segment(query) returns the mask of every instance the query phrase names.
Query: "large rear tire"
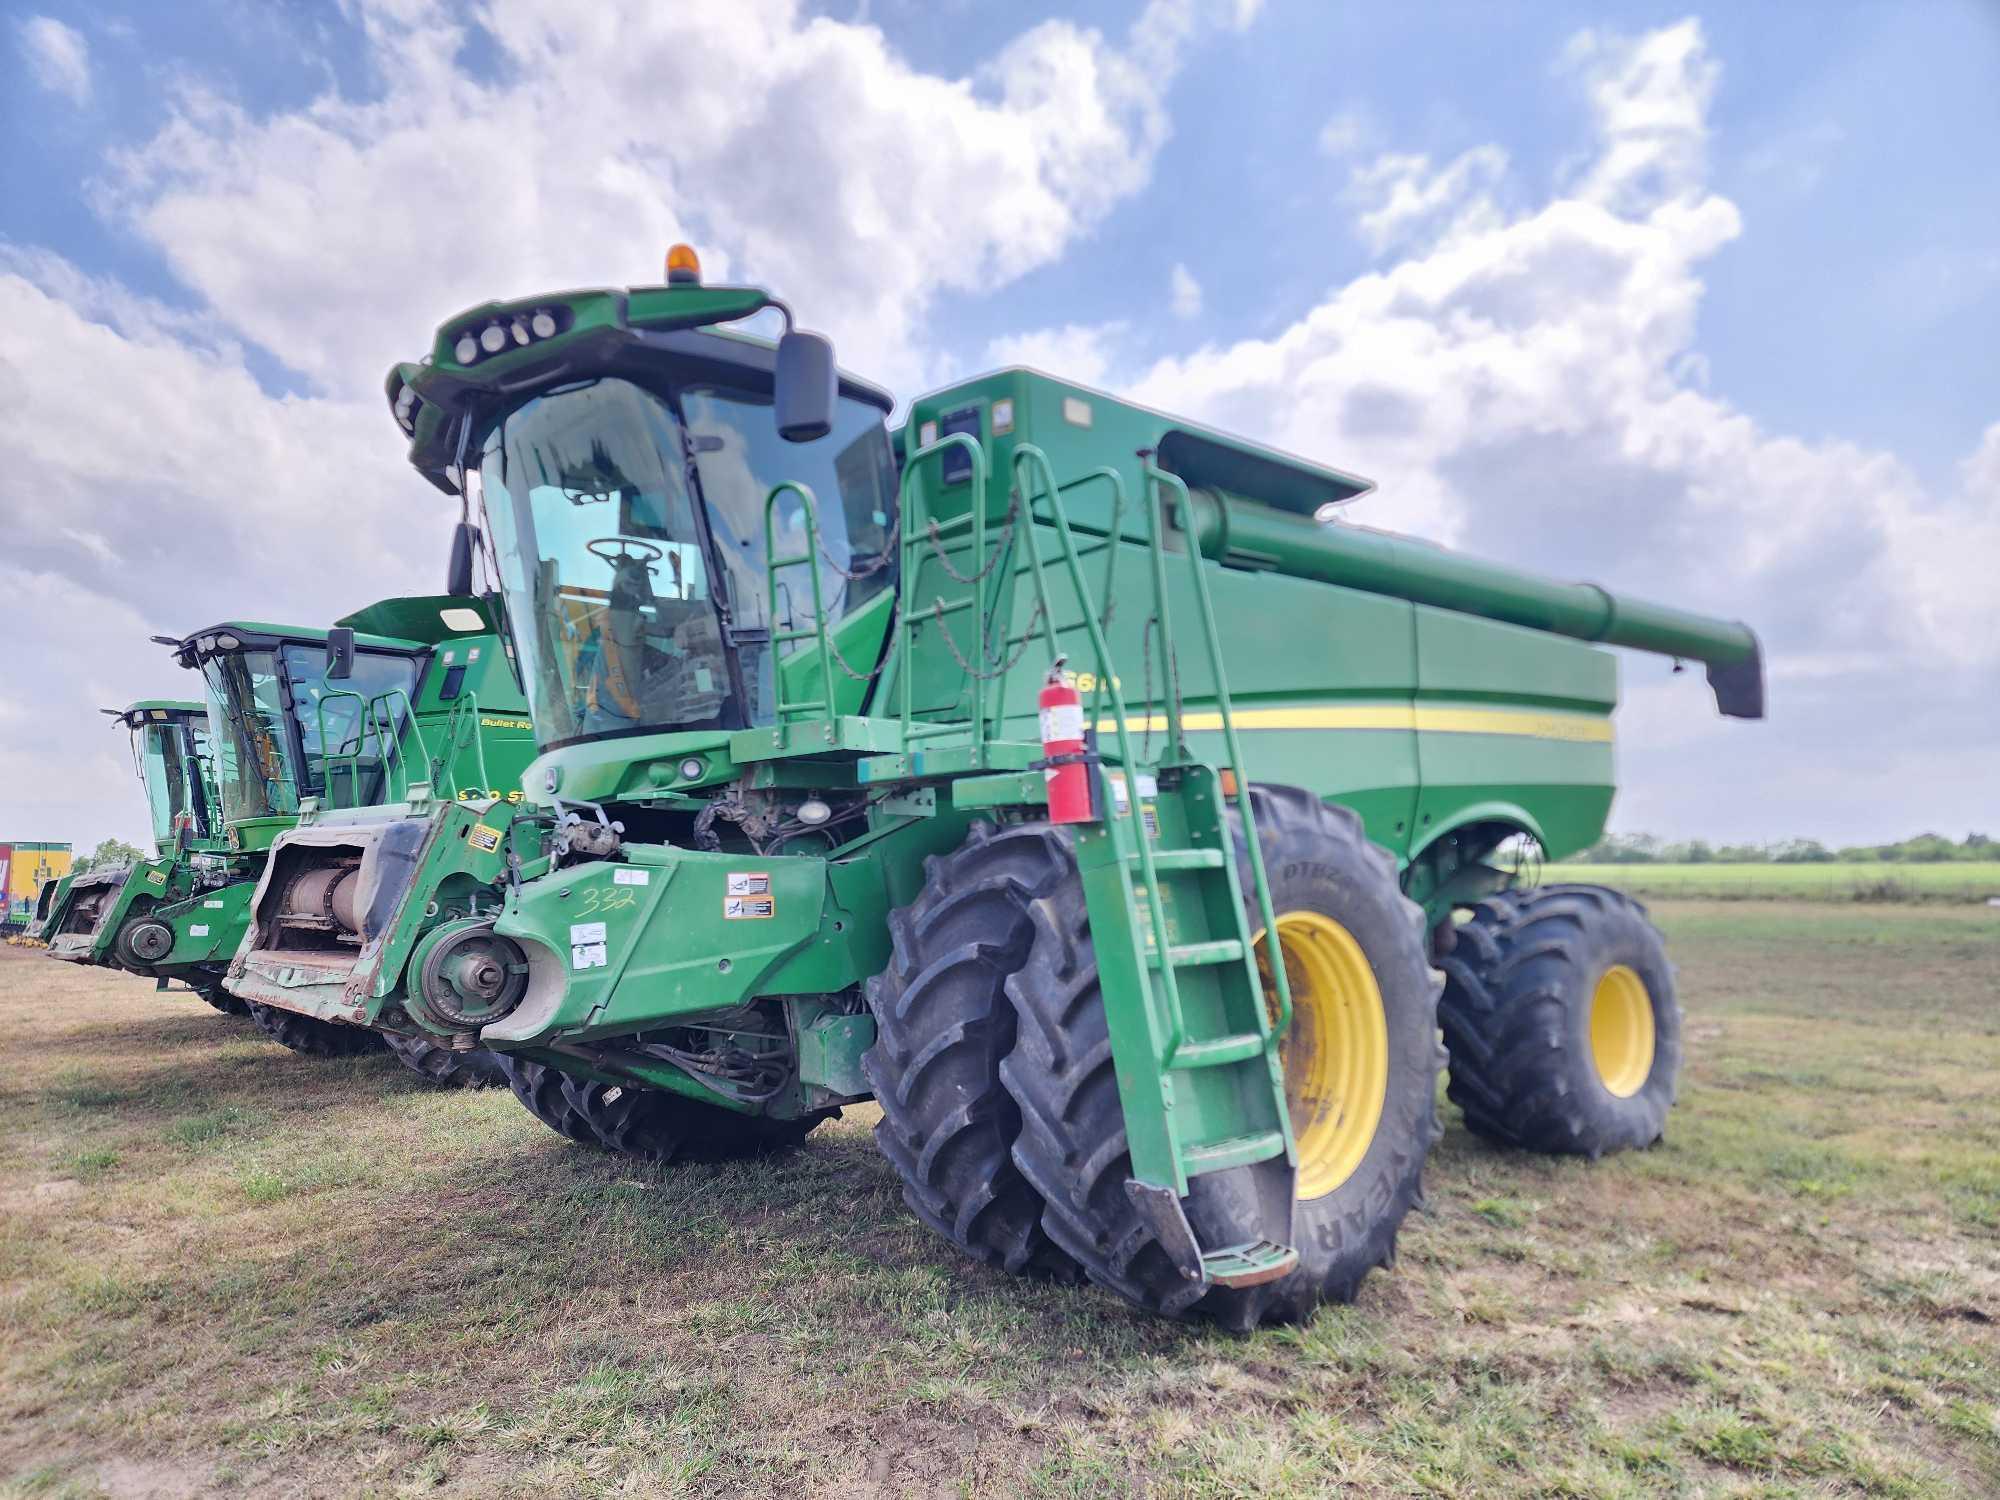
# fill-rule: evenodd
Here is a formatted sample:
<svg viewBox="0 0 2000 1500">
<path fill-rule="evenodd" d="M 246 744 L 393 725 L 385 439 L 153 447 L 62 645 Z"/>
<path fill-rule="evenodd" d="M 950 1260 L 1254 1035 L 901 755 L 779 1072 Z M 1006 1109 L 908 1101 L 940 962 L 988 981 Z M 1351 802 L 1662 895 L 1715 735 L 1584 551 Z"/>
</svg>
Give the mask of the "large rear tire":
<svg viewBox="0 0 2000 1500">
<path fill-rule="evenodd" d="M 330 1058 L 362 1055 L 381 1050 L 383 1046 L 381 1034 L 369 1028 L 322 1020 L 285 1009 L 250 1001 L 247 1008 L 252 1019 L 269 1038 L 295 1053 Z"/>
<path fill-rule="evenodd" d="M 442 1086 L 474 1090 L 507 1086 L 509 1081 L 498 1055 L 483 1047 L 459 1051 L 419 1036 L 385 1032 L 381 1034 L 386 1047 L 408 1067 L 431 1082 Z"/>
<path fill-rule="evenodd" d="M 1542 1152 L 1598 1156 L 1659 1141 L 1675 1097 L 1681 1056 L 1681 1014 L 1663 941 L 1639 903 L 1616 891 L 1585 885 L 1556 885 L 1487 897 L 1458 928 L 1451 952 L 1440 961 L 1448 977 L 1440 1012 L 1450 1061 L 1449 1098 L 1463 1110 L 1469 1130 L 1498 1143 Z"/>
<path fill-rule="evenodd" d="M 1000 1064 L 1016 1045 L 1017 1017 L 1005 984 L 1027 959 L 1034 937 L 1033 904 L 1075 878 L 1067 837 L 1049 824 L 1036 822 L 999 829 L 976 822 L 959 850 L 926 860 L 926 883 L 915 902 L 891 914 L 892 963 L 866 987 L 877 1036 L 862 1065 L 883 1114 L 874 1137 L 902 1179 L 904 1200 L 919 1219 L 975 1259 L 1015 1273 L 1039 1272 L 1075 1280 L 1077 1265 L 1051 1241 L 1042 1226 L 1044 1201 L 1011 1158 L 1021 1112 L 999 1078 Z"/>
<path fill-rule="evenodd" d="M 1321 1302 L 1351 1300 L 1368 1271 L 1391 1260 L 1400 1223 L 1418 1198 L 1422 1165 L 1438 1132 L 1434 1081 L 1443 1060 L 1436 1033 L 1437 980 L 1426 963 L 1422 912 L 1402 896 L 1390 857 L 1368 841 L 1357 816 L 1296 788 L 1259 786 L 1251 794 L 1294 999 L 1294 1024 L 1281 1046 L 1301 1161 L 1293 1231 L 1300 1262 L 1288 1276 L 1257 1287 L 1203 1289 L 1187 1281 L 1124 1191 L 1132 1168 L 1080 880 L 1072 880 L 1034 905 L 1035 937 L 1028 960 L 1006 985 L 1019 1017 L 1019 1041 L 1000 1071 L 1023 1116 L 1014 1160 L 1046 1200 L 1044 1228 L 1090 1277 L 1144 1308 L 1171 1315 L 1194 1311 L 1235 1329 L 1304 1318 Z M 1210 1248 L 1257 1240 L 1266 1230 L 1248 1211 L 1255 1194 L 1232 1191 L 1219 1173 L 1196 1179 L 1185 1207 L 1196 1234 Z M 1323 961 L 1322 947 L 1346 956 Z"/>
</svg>

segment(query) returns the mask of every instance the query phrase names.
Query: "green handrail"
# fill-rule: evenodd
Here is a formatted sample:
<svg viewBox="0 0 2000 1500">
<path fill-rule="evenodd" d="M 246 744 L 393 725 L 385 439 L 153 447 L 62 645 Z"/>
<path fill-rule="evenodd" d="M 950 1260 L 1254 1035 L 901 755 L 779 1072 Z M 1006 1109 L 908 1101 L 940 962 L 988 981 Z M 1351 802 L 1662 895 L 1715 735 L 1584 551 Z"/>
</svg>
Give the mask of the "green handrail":
<svg viewBox="0 0 2000 1500">
<path fill-rule="evenodd" d="M 455 800 L 460 792 L 457 767 L 461 753 L 466 747 L 460 731 L 461 721 L 469 722 L 472 728 L 470 744 L 476 759 L 477 785 L 482 797 L 492 791 L 484 750 L 484 737 L 478 732 L 480 712 L 476 693 L 468 692 L 457 700 L 444 727 L 444 752 L 438 760 L 431 762 L 434 780 L 443 780 L 448 783 L 450 799 Z"/>
<path fill-rule="evenodd" d="M 815 497 L 809 486 L 788 479 L 772 487 L 765 500 L 764 519 L 771 658 L 776 719 L 782 726 L 789 715 L 806 716 L 816 710 L 831 718 L 836 716 L 831 650 L 827 635 L 820 572 L 817 562 L 818 534 Z M 787 704 L 778 646 L 809 638 L 815 640 L 822 684 L 822 700 Z M 778 574 L 781 569 L 804 564 L 809 567 L 812 591 L 813 629 L 782 632 L 778 630 Z M 775 515 L 777 502 L 786 491 L 799 496 L 805 520 L 805 551 L 797 556 L 779 557 L 776 553 Z"/>
<path fill-rule="evenodd" d="M 403 753 L 400 728 L 391 707 L 385 706 L 400 698 L 404 712 L 402 721 L 416 741 L 416 749 L 426 767 L 433 763 L 412 703 L 401 687 L 386 690 L 368 699 L 352 689 L 325 688 L 315 706 L 319 743 L 323 794 L 332 802 L 331 765 L 336 760 L 345 760 L 349 769 L 348 787 L 358 790 L 361 757 L 371 737 L 382 747 L 383 801 L 405 800 L 408 793 L 407 757 Z M 341 697 L 354 698 L 361 706 L 351 740 L 353 748 L 347 751 L 330 750 L 325 721 L 326 703 Z M 391 766 L 401 778 L 400 797 L 387 795 L 396 784 L 391 778 Z"/>
<path fill-rule="evenodd" d="M 899 485 L 898 508 L 902 528 L 898 610 L 898 667 L 902 735 L 906 743 L 913 737 L 954 731 L 955 723 L 919 729 L 914 722 L 911 658 L 919 619 L 915 613 L 916 573 L 913 555 L 926 536 L 924 506 L 911 504 L 911 485 L 924 461 L 954 446 L 964 449 L 972 465 L 972 503 L 971 508 L 973 593 L 968 600 L 951 604 L 948 608 L 973 607 L 976 627 L 975 658 L 984 655 L 987 617 L 980 598 L 985 542 L 985 522 L 988 467 L 984 447 L 968 433 L 952 433 L 909 453 Z M 987 734 L 987 683 L 975 674 L 971 678 L 973 697 L 972 735 L 975 754 L 983 751 Z"/>
<path fill-rule="evenodd" d="M 1292 1002 L 1250 796 L 1250 780 L 1237 735 L 1224 669 L 1219 634 L 1207 585 L 1202 551 L 1191 539 L 1187 551 L 1192 572 L 1194 591 L 1210 662 L 1213 687 L 1228 759 L 1236 781 L 1236 798 L 1249 853 L 1254 887 L 1279 1003 L 1279 1016 L 1271 1031 L 1280 1034 L 1289 1027 L 1292 1017 Z M 1142 461 L 1149 494 L 1156 502 L 1148 505 L 1149 517 L 1157 528 L 1157 487 L 1165 485 L 1178 492 L 1183 516 L 1189 515 L 1191 503 L 1187 488 L 1181 477 L 1159 467 L 1148 454 Z M 1169 719 L 1171 727 L 1178 729 L 1177 714 Z M 1155 545 L 1155 563 L 1159 566 L 1159 548 Z M 1162 636 L 1166 634 L 1162 615 Z"/>
<path fill-rule="evenodd" d="M 1092 608 L 1073 537 L 1050 462 L 1041 448 L 1024 442 L 1015 448 L 1013 462 L 1017 479 L 1024 467 L 1038 467 L 1047 488 L 1053 522 L 1102 681 L 1107 682 L 1120 758 L 1124 773 L 1134 779 L 1130 789 L 1143 884 L 1146 888 L 1149 923 L 1159 959 L 1158 974 L 1168 1022 L 1168 1039 L 1163 1053 L 1169 1067 L 1185 1037 L 1186 1025 L 1175 972 L 1169 959 L 1170 939 L 1158 890 L 1151 840 L 1147 835 L 1136 782 L 1139 761 L 1132 755 L 1128 717 L 1122 690 L 1111 666 L 1108 644 L 1096 612 Z M 1048 616 L 1046 580 L 1032 536 L 1028 550 L 1038 593 Z M 1156 520 L 1148 514 L 1149 544 L 1158 552 L 1159 534 Z M 1035 496 L 1024 490 L 1027 513 L 1032 523 Z M 1163 591 L 1155 600 L 1164 620 L 1165 600 Z M 1053 666 L 1056 645 L 1051 631 L 1050 646 Z"/>
</svg>

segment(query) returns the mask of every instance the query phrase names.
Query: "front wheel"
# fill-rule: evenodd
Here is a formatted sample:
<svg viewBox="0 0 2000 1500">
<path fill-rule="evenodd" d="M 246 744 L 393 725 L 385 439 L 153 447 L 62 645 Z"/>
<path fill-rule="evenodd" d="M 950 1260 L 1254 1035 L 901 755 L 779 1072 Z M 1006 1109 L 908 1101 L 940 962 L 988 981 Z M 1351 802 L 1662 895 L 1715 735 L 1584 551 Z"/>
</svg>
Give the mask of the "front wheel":
<svg viewBox="0 0 2000 1500">
<path fill-rule="evenodd" d="M 1019 1042 L 1000 1071 L 1023 1116 L 1014 1160 L 1048 1202 L 1043 1222 L 1051 1238 L 1099 1282 L 1141 1306 L 1169 1314 L 1193 1311 L 1236 1329 L 1303 1319 L 1321 1302 L 1351 1300 L 1368 1271 L 1391 1260 L 1399 1227 L 1418 1196 L 1422 1165 L 1438 1132 L 1434 1086 L 1442 1058 L 1436 1031 L 1437 981 L 1425 960 L 1423 915 L 1400 893 L 1392 860 L 1368 840 L 1357 816 L 1297 788 L 1258 786 L 1251 794 L 1295 1014 L 1279 1048 L 1299 1161 L 1292 1235 L 1300 1262 L 1286 1277 L 1254 1287 L 1201 1289 L 1187 1281 L 1125 1194 L 1130 1163 L 1102 993 L 1079 880 L 1035 903 L 1035 941 L 1027 961 L 1006 985 L 1019 1016 Z M 1258 1239 L 1265 1233 L 1251 1211 L 1255 1194 L 1233 1191 L 1226 1172 L 1195 1178 L 1186 1204 L 1189 1220 L 1210 1249 Z M 1237 835 L 1246 901 L 1254 901 L 1244 841 Z"/>
<path fill-rule="evenodd" d="M 497 1055 L 483 1046 L 462 1052 L 420 1036 L 384 1032 L 382 1038 L 389 1050 L 408 1067 L 431 1082 L 444 1086 L 474 1090 L 507 1086 L 508 1079 Z"/>
<path fill-rule="evenodd" d="M 189 986 L 200 999 L 223 1014 L 238 1016 L 249 1015 L 248 1003 L 226 990 L 219 980 L 199 981 L 190 979 Z"/>
<path fill-rule="evenodd" d="M 296 1053 L 329 1058 L 362 1055 L 380 1050 L 383 1046 L 381 1034 L 369 1028 L 322 1020 L 285 1009 L 256 1002 L 248 1002 L 250 1017 L 270 1039 Z"/>
</svg>

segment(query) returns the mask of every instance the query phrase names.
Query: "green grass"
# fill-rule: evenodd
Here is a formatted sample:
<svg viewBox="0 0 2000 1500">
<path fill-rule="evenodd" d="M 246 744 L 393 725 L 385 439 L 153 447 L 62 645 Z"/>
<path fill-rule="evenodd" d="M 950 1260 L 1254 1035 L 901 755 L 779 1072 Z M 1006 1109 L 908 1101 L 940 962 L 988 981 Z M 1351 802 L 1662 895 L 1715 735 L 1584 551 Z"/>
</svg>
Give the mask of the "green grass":
<svg viewBox="0 0 2000 1500">
<path fill-rule="evenodd" d="M 856 1494 L 1268 1496 L 1964 1496 L 2000 1493 L 2000 1007 L 2000 915 L 1945 905 L 1657 901 L 1687 1003 L 1688 1068 L 1663 1146 L 1593 1164 L 1496 1151 L 1469 1136 L 1453 1108 L 1393 1269 L 1370 1277 L 1357 1304 L 1247 1338 L 1140 1317 L 1097 1290 L 1022 1282 L 965 1262 L 911 1218 L 858 1110 L 788 1158 L 755 1164 L 647 1169 L 572 1147 L 501 1095 L 438 1094 L 384 1057 L 325 1062 L 278 1052 L 245 1024 L 127 978 L 0 958 L 0 1025 L 16 1044 L 0 1126 L 0 1495 L 246 1494 L 509 1496 Z"/>
<path fill-rule="evenodd" d="M 1981 904 L 2000 896 L 2000 860 L 1919 864 L 1865 862 L 1810 864 L 1549 864 L 1543 872 L 1544 882 L 1573 881 L 1609 885 L 1640 897 L 1715 900 L 1820 900 L 1845 902 Z"/>
</svg>

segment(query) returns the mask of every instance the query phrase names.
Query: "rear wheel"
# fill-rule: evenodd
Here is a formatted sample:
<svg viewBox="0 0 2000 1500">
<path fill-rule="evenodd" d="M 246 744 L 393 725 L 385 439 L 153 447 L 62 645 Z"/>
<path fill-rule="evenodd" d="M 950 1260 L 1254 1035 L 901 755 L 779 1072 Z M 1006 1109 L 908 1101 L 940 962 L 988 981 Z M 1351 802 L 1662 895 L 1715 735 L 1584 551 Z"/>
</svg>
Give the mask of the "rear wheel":
<svg viewBox="0 0 2000 1500">
<path fill-rule="evenodd" d="M 411 1070 L 442 1086 L 472 1089 L 507 1086 L 508 1078 L 497 1055 L 484 1047 L 459 1051 L 420 1036 L 381 1032 L 385 1045 Z"/>
<path fill-rule="evenodd" d="M 369 1028 L 322 1020 L 285 1009 L 250 1001 L 247 1006 L 251 1018 L 269 1038 L 296 1053 L 324 1057 L 340 1057 L 360 1055 L 380 1050 L 383 1045 L 381 1034 Z"/>
<path fill-rule="evenodd" d="M 1469 1129 L 1495 1142 L 1552 1153 L 1596 1156 L 1658 1142 L 1675 1097 L 1681 1054 L 1681 1014 L 1662 939 L 1639 903 L 1615 891 L 1587 885 L 1557 885 L 1487 897 L 1458 928 L 1452 952 L 1440 961 L 1449 979 L 1440 1009 L 1450 1060 L 1449 1096 L 1463 1110 Z"/>
<path fill-rule="evenodd" d="M 1021 1022 L 1019 1043 L 1000 1071 L 1024 1119 L 1014 1159 L 1046 1199 L 1046 1231 L 1097 1280 L 1140 1306 L 1170 1314 L 1194 1310 L 1236 1329 L 1303 1318 L 1323 1300 L 1350 1301 L 1368 1271 L 1391 1260 L 1399 1226 L 1418 1196 L 1421 1166 L 1438 1132 L 1434 1084 L 1442 1058 L 1436 1031 L 1437 983 L 1424 957 L 1422 912 L 1400 894 L 1392 860 L 1367 839 L 1357 816 L 1297 788 L 1262 786 L 1251 792 L 1295 1012 L 1280 1048 L 1299 1159 L 1293 1234 L 1300 1261 L 1290 1275 L 1256 1287 L 1203 1289 L 1187 1281 L 1124 1192 L 1131 1168 L 1099 979 L 1078 880 L 1035 905 L 1035 940 L 1027 963 L 1007 984 Z M 1195 1178 L 1184 1207 L 1201 1242 L 1213 1249 L 1264 1237 L 1248 1193 L 1226 1171 Z"/>
<path fill-rule="evenodd" d="M 1016 1045 L 1017 1017 L 1005 984 L 1026 960 L 1034 938 L 1033 903 L 1075 879 L 1067 837 L 1044 822 L 999 829 L 977 822 L 958 851 L 926 861 L 926 884 L 914 903 L 891 914 L 892 963 L 867 986 L 878 1038 L 864 1058 L 864 1071 L 883 1114 L 875 1140 L 901 1177 L 905 1202 L 922 1221 L 976 1259 L 1016 1273 L 1037 1271 L 1074 1279 L 1078 1267 L 1051 1241 L 1042 1225 L 1043 1199 L 1011 1159 L 1021 1112 L 1000 1079 L 1000 1063 Z"/>
</svg>

